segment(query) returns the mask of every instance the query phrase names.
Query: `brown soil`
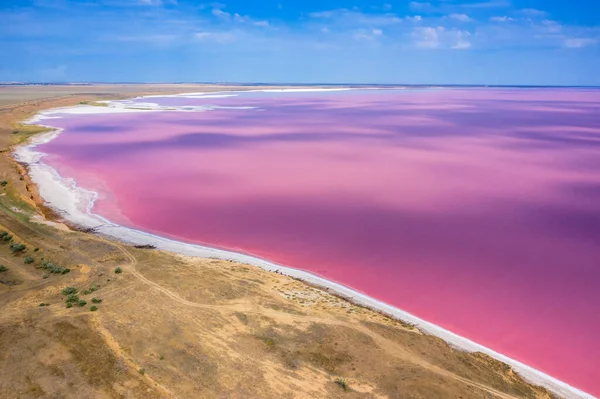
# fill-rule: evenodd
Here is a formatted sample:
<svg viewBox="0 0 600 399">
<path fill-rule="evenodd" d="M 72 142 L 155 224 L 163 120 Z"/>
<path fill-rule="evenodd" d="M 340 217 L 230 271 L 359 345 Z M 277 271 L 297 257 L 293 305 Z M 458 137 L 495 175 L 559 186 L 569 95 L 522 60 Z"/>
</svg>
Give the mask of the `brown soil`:
<svg viewBox="0 0 600 399">
<path fill-rule="evenodd" d="M 0 157 L 0 179 L 8 182 L 0 191 L 0 229 L 12 235 L 12 242 L 26 244 L 26 250 L 13 254 L 8 243 L 0 239 L 0 263 L 9 269 L 0 273 L 0 397 L 17 398 L 326 398 L 550 398 L 549 392 L 526 383 L 506 365 L 482 354 L 456 351 L 440 339 L 424 334 L 412 327 L 285 276 L 226 261 L 183 257 L 150 249 L 138 249 L 91 234 L 57 228 L 39 221 L 43 207 L 23 168 L 9 158 L 8 147 L 32 134 L 17 123 L 42 108 L 74 104 L 83 101 L 127 96 L 161 90 L 139 86 L 113 90 L 84 87 L 93 94 L 69 93 L 67 97 L 45 99 L 34 89 L 26 88 L 27 101 L 0 109 L 0 147 L 6 156 Z M 67 308 L 61 290 L 69 285 L 77 288 L 86 305 Z M 72 269 L 68 274 L 53 274 L 42 268 L 43 260 Z M 207 88 L 167 87 L 167 91 L 201 91 Z M 30 265 L 23 262 L 26 255 L 35 259 Z M 102 299 L 101 303 L 92 303 L 92 298 Z M 117 266 L 123 273 L 114 273 Z"/>
</svg>

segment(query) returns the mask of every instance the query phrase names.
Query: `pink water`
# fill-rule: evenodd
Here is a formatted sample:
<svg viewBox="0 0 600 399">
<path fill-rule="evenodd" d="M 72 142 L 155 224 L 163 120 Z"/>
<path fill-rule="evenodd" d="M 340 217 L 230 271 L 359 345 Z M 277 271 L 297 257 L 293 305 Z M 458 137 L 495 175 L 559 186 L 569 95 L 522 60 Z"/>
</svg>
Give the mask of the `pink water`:
<svg viewBox="0 0 600 399">
<path fill-rule="evenodd" d="M 196 113 L 161 112 L 157 113 L 67 116 L 50 123 L 66 129 L 58 138 L 42 147 L 47 161 L 64 176 L 74 177 L 79 185 L 102 193 L 94 211 L 116 222 L 169 237 L 251 253 L 279 263 L 303 269 L 344 284 L 407 311 L 543 371 L 592 394 L 600 394 L 600 91 L 567 89 L 443 90 L 438 91 L 255 95 L 218 99 L 152 98 L 164 105 L 205 104 L 258 107 L 250 110 L 225 109 Z"/>
</svg>

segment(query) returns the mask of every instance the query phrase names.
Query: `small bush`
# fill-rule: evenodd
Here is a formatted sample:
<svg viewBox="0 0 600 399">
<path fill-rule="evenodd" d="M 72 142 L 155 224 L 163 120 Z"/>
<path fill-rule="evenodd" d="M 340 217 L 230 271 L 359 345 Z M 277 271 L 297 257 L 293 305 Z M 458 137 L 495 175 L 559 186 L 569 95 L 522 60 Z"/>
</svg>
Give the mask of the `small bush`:
<svg viewBox="0 0 600 399">
<path fill-rule="evenodd" d="M 79 300 L 78 303 L 79 306 L 82 307 L 86 305 L 88 303 L 84 300 Z"/>
<path fill-rule="evenodd" d="M 77 294 L 69 294 L 66 299 L 66 302 L 69 303 L 78 303 L 80 300 Z"/>
<path fill-rule="evenodd" d="M 141 368 L 137 371 L 142 375 L 146 374 L 145 373 L 145 369 L 143 368 Z"/>
<path fill-rule="evenodd" d="M 35 247 L 37 248 L 33 248 L 35 249 L 32 251 L 37 252 L 39 251 L 39 248 Z"/>
<path fill-rule="evenodd" d="M 334 382 L 341 387 L 344 391 L 348 391 L 350 388 L 348 384 L 344 378 L 336 378 Z"/>
<path fill-rule="evenodd" d="M 90 309 L 90 311 L 97 311 L 98 309 L 98 307 L 96 306 L 91 306 Z"/>
<path fill-rule="evenodd" d="M 29 256 L 28 256 L 24 258 L 24 263 L 26 264 L 30 264 L 34 262 L 34 258 L 33 258 Z"/>
<path fill-rule="evenodd" d="M 93 298 L 91 299 L 92 303 L 101 303 L 102 301 L 102 299 L 98 298 Z"/>
<path fill-rule="evenodd" d="M 5 180 L 2 180 L 0 183 L 1 186 L 4 187 L 9 183 Z"/>
<path fill-rule="evenodd" d="M 11 243 L 10 248 L 14 255 L 15 254 L 24 251 L 26 248 L 27 247 L 23 244 Z"/>
<path fill-rule="evenodd" d="M 161 355 L 163 354 L 159 355 L 159 360 L 164 360 L 165 359 L 163 355 Z"/>
<path fill-rule="evenodd" d="M 0 272 L 5 272 L 9 269 L 5 266 L 3 265 L 0 265 Z"/>
<path fill-rule="evenodd" d="M 76 288 L 71 286 L 68 286 L 62 290 L 62 295 L 68 296 L 67 295 L 75 294 L 78 292 Z"/>
<path fill-rule="evenodd" d="M 72 303 L 68 302 L 66 304 L 66 308 L 70 308 L 74 305 Z"/>
<path fill-rule="evenodd" d="M 43 274 L 42 277 L 43 279 L 47 279 L 49 276 L 47 274 Z"/>
<path fill-rule="evenodd" d="M 12 241 L 13 237 L 13 236 L 7 233 L 3 237 L 2 235 L 2 240 L 6 242 L 8 242 Z"/>
<path fill-rule="evenodd" d="M 122 269 L 119 267 L 118 266 L 115 270 L 115 273 L 118 274 L 122 273 Z"/>
<path fill-rule="evenodd" d="M 100 288 L 96 285 L 92 285 L 92 287 L 90 287 L 90 291 L 93 292 L 98 290 Z"/>
<path fill-rule="evenodd" d="M 87 295 L 91 294 L 91 291 L 89 290 L 84 290 L 83 293 L 83 295 Z"/>
</svg>

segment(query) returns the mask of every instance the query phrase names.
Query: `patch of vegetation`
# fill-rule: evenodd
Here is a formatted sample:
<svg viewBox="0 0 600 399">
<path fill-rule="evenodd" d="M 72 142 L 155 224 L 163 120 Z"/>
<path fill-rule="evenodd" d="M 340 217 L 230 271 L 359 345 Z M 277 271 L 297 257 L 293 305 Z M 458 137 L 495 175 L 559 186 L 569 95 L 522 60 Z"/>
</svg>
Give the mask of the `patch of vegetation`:
<svg viewBox="0 0 600 399">
<path fill-rule="evenodd" d="M 98 309 L 98 307 L 96 306 L 91 306 L 90 309 L 90 311 L 97 311 Z"/>
<path fill-rule="evenodd" d="M 50 304 L 46 303 L 41 303 L 37 306 L 42 307 L 50 306 Z"/>
<path fill-rule="evenodd" d="M 92 303 L 94 303 L 98 304 L 102 302 L 102 299 L 98 298 L 93 298 L 91 299 Z"/>
<path fill-rule="evenodd" d="M 3 181 L 0 181 L 0 186 L 4 187 L 9 183 L 5 180 L 1 180 Z"/>
<path fill-rule="evenodd" d="M 24 258 L 24 263 L 26 264 L 30 264 L 34 262 L 34 258 L 33 258 L 29 256 L 28 256 Z"/>
<path fill-rule="evenodd" d="M 88 303 L 84 300 L 80 299 L 77 304 L 81 307 L 83 307 Z"/>
<path fill-rule="evenodd" d="M 166 358 L 162 355 L 163 354 L 159 355 L 159 360 L 163 360 Z"/>
<path fill-rule="evenodd" d="M 64 268 L 55 264 L 49 261 L 43 261 L 41 267 L 42 268 L 49 271 L 50 273 L 57 274 L 65 274 L 70 272 L 70 268 Z"/>
<path fill-rule="evenodd" d="M 47 279 L 49 277 L 48 274 L 43 274 L 42 277 L 43 279 Z"/>
<path fill-rule="evenodd" d="M 12 243 L 10 244 L 10 248 L 13 254 L 16 254 L 21 252 L 25 250 L 26 248 L 26 246 L 24 244 Z"/>
<path fill-rule="evenodd" d="M 9 269 L 5 266 L 3 265 L 0 265 L 0 272 L 5 272 Z"/>
<path fill-rule="evenodd" d="M 115 273 L 117 274 L 121 274 L 122 272 L 122 271 L 121 267 L 117 267 L 116 269 L 115 267 Z"/>
<path fill-rule="evenodd" d="M 62 295 L 68 296 L 69 295 L 75 294 L 79 291 L 75 288 L 76 287 L 68 286 L 61 291 Z"/>
<path fill-rule="evenodd" d="M 66 304 L 66 308 L 70 308 L 74 305 L 72 303 L 68 302 Z"/>
<path fill-rule="evenodd" d="M 0 231 L 0 237 L 3 241 L 8 242 L 12 241 L 13 237 L 12 235 L 5 231 Z"/>
<path fill-rule="evenodd" d="M 83 295 L 88 295 L 98 290 L 100 288 L 96 285 L 92 285 L 90 288 L 83 291 Z"/>
<path fill-rule="evenodd" d="M 71 304 L 75 303 L 79 303 L 80 299 L 77 294 L 69 294 L 66 299 L 66 303 L 71 303 Z"/>
<path fill-rule="evenodd" d="M 145 373 L 145 369 L 143 368 L 141 368 L 137 371 L 142 375 L 146 374 Z"/>
<path fill-rule="evenodd" d="M 344 391 L 349 391 L 350 389 L 349 385 L 345 379 L 341 377 L 339 377 L 334 380 L 334 381 L 337 385 L 341 387 Z"/>
<path fill-rule="evenodd" d="M 37 248 L 33 248 L 35 249 L 32 251 L 37 252 L 39 251 L 39 248 L 35 247 Z"/>
</svg>

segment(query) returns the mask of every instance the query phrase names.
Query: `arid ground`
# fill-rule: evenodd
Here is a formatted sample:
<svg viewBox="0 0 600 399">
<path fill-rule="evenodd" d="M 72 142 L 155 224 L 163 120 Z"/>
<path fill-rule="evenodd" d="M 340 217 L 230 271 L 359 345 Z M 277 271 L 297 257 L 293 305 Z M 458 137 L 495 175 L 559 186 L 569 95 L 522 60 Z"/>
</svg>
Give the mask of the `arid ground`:
<svg viewBox="0 0 600 399">
<path fill-rule="evenodd" d="M 10 157 L 11 148 L 42 129 L 17 123 L 41 109 L 75 104 L 86 101 L 129 97 L 140 94 L 219 90 L 223 87 L 161 85 L 157 86 L 108 85 L 102 86 L 42 86 L 0 87 L 0 181 L 0 281 L 0 398 L 119 398 L 323 398 L 552 398 L 546 390 L 526 383 L 507 366 L 484 355 L 454 350 L 438 338 L 426 335 L 411 326 L 346 301 L 316 287 L 253 267 L 220 260 L 187 258 L 150 249 L 136 248 L 60 224 L 60 216 L 44 208 L 24 169 Z"/>
</svg>

